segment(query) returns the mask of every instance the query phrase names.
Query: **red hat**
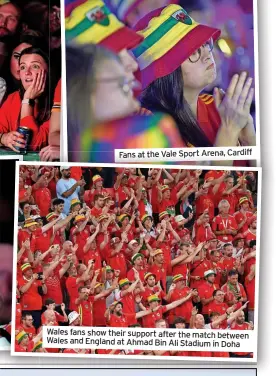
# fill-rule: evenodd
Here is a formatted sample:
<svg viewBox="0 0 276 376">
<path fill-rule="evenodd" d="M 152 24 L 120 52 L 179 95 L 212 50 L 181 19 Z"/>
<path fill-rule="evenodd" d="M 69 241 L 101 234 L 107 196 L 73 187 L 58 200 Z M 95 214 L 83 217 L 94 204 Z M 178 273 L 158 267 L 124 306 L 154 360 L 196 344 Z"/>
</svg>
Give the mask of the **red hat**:
<svg viewBox="0 0 276 376">
<path fill-rule="evenodd" d="M 141 76 L 142 88 L 144 89 L 151 83 L 157 79 L 172 73 L 199 48 L 210 39 L 217 40 L 220 34 L 220 30 L 204 25 L 199 24 L 193 20 L 183 8 L 175 4 L 154 10 L 141 19 L 135 26 L 135 30 L 145 38 L 133 51 L 139 65 Z"/>
<path fill-rule="evenodd" d="M 95 0 L 91 1 L 87 0 L 77 0 L 67 5 L 65 9 L 65 29 L 66 41 L 72 41 L 81 44 L 87 44 L 91 43 L 101 45 L 117 53 L 124 49 L 130 49 L 135 47 L 143 40 L 143 36 L 140 35 L 120 22 L 116 17 L 108 8 L 102 0 Z"/>
<path fill-rule="evenodd" d="M 257 220 L 257 216 L 255 215 L 254 215 L 248 220 L 248 224 L 250 225 L 255 221 Z"/>
</svg>

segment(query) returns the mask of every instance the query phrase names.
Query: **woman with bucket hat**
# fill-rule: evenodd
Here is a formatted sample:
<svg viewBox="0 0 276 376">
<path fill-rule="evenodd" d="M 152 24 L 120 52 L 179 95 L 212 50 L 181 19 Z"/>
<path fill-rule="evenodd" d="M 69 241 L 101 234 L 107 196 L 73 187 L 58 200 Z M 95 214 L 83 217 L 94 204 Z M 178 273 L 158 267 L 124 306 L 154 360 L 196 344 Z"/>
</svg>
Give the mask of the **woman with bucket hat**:
<svg viewBox="0 0 276 376">
<path fill-rule="evenodd" d="M 239 144 L 252 145 L 256 144 L 254 123 L 250 113 L 250 108 L 253 98 L 252 78 L 246 76 L 245 72 L 234 75 L 225 93 L 216 87 L 213 96 L 200 93 L 216 79 L 216 64 L 212 53 L 214 42 L 220 37 L 220 30 L 200 24 L 193 20 L 184 9 L 177 5 L 170 5 L 166 7 L 154 10 L 140 20 L 135 27 L 137 32 L 145 38 L 133 51 L 139 65 L 143 91 L 141 95 L 142 106 L 154 113 L 158 111 L 170 114 L 176 122 L 182 137 L 188 147 L 235 146 Z"/>
</svg>

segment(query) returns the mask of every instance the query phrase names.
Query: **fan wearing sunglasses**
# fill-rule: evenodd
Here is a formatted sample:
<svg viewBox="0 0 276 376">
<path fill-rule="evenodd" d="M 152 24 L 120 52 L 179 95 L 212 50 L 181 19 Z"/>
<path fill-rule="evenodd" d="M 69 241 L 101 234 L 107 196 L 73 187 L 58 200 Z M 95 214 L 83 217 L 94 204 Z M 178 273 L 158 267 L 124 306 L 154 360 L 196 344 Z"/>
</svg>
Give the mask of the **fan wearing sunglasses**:
<svg viewBox="0 0 276 376">
<path fill-rule="evenodd" d="M 200 24 L 193 20 L 183 8 L 174 4 L 150 12 L 137 23 L 135 30 L 144 37 L 143 41 L 136 47 L 132 51 L 139 65 L 142 85 L 141 104 L 145 108 L 153 113 L 161 111 L 172 116 L 176 122 L 184 142 L 189 147 L 231 146 L 246 145 L 252 146 L 256 144 L 256 139 L 253 119 L 250 114 L 250 109 L 254 94 L 252 86 L 252 79 L 244 72 L 234 75 L 225 93 L 218 88 L 214 88 L 214 95 L 203 94 L 204 89 L 216 80 L 216 63 L 212 52 L 214 43 L 220 37 L 220 30 Z"/>
</svg>

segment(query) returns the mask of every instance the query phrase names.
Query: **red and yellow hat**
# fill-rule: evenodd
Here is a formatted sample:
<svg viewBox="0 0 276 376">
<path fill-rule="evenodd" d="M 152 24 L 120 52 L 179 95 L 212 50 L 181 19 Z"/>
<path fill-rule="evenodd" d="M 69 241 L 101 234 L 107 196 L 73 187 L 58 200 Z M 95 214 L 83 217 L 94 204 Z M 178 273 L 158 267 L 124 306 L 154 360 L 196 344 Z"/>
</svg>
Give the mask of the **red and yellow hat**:
<svg viewBox="0 0 276 376">
<path fill-rule="evenodd" d="M 27 219 L 26 219 L 24 223 L 24 228 L 26 228 L 37 225 L 39 224 L 34 220 L 35 219 L 31 217 Z"/>
<path fill-rule="evenodd" d="M 38 341 L 34 347 L 32 351 L 33 352 L 35 352 L 41 348 L 42 348 L 43 344 L 42 341 Z"/>
<path fill-rule="evenodd" d="M 240 198 L 239 201 L 239 205 L 241 205 L 246 202 L 250 202 L 249 201 L 248 197 L 244 196 Z"/>
<path fill-rule="evenodd" d="M 128 284 L 132 284 L 131 283 L 128 278 L 123 278 L 125 279 L 121 279 L 119 282 L 119 287 L 121 288 L 126 285 Z"/>
<path fill-rule="evenodd" d="M 161 254 L 165 253 L 160 249 L 156 249 L 153 253 L 153 255 L 154 257 L 160 254 Z"/>
<path fill-rule="evenodd" d="M 83 215 L 77 215 L 75 218 L 74 222 L 75 224 L 79 222 L 83 221 L 87 218 Z"/>
<path fill-rule="evenodd" d="M 128 217 L 129 218 L 131 217 L 127 214 L 123 214 L 118 217 L 118 222 L 122 223 L 124 220 L 124 219 Z"/>
<path fill-rule="evenodd" d="M 143 40 L 143 36 L 137 33 L 120 22 L 117 18 L 101 0 L 76 0 L 66 6 L 65 13 L 65 26 L 66 42 L 73 41 L 80 44 L 89 44 L 87 43 L 99 44 L 117 53 L 124 49 L 130 49 L 135 47 Z"/>
<path fill-rule="evenodd" d="M 161 188 L 161 192 L 163 193 L 168 190 L 170 190 L 170 187 L 167 185 L 163 185 Z"/>
<path fill-rule="evenodd" d="M 144 281 L 146 282 L 149 277 L 152 276 L 155 278 L 156 278 L 156 275 L 150 272 L 149 272 L 145 274 L 144 277 Z"/>
<path fill-rule="evenodd" d="M 105 285 L 103 283 L 99 282 L 97 283 L 96 284 L 94 288 L 95 288 L 95 289 L 99 287 Z"/>
<path fill-rule="evenodd" d="M 158 303 L 160 300 L 160 298 L 156 295 L 150 295 L 147 299 L 149 303 L 157 301 Z"/>
<path fill-rule="evenodd" d="M 59 216 L 59 215 L 53 212 L 49 213 L 46 217 L 47 221 L 50 222 L 53 220 L 58 218 Z"/>
<path fill-rule="evenodd" d="M 148 214 L 144 214 L 141 219 L 142 223 L 144 223 L 149 217 L 152 221 L 152 217 Z"/>
<path fill-rule="evenodd" d="M 70 205 L 71 208 L 75 206 L 76 205 L 81 205 L 81 203 L 79 199 L 77 198 L 75 198 L 71 200 Z"/>
<path fill-rule="evenodd" d="M 173 72 L 199 48 L 211 38 L 217 40 L 221 32 L 219 29 L 214 28 L 200 24 L 194 21 L 183 8 L 175 4 L 165 7 L 156 9 L 145 16 L 135 25 L 135 29 L 145 39 L 137 47 L 132 50 L 140 68 L 142 87 L 144 89 L 151 83 L 158 78 L 163 77 Z"/>
<path fill-rule="evenodd" d="M 162 211 L 164 212 L 159 213 L 159 218 L 160 220 L 166 216 L 170 214 L 166 211 Z"/>
<path fill-rule="evenodd" d="M 178 275 L 174 275 L 172 280 L 173 282 L 174 283 L 185 280 L 184 276 L 181 274 L 176 274 Z"/>
<path fill-rule="evenodd" d="M 92 181 L 94 184 L 98 182 L 99 181 L 103 181 L 103 178 L 99 175 L 95 175 L 92 177 Z"/>
</svg>

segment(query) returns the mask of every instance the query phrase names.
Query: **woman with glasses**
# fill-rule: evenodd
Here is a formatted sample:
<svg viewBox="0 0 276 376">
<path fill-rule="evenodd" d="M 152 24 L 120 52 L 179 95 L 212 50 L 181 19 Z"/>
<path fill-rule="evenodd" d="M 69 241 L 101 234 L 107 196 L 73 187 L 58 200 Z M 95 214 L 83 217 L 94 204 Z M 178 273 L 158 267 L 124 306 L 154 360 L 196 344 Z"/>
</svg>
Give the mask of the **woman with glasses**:
<svg viewBox="0 0 276 376">
<path fill-rule="evenodd" d="M 139 21 L 134 29 L 145 38 L 133 51 L 139 65 L 143 91 L 141 95 L 141 103 L 143 107 L 152 112 L 160 111 L 170 114 L 177 124 L 183 140 L 188 147 L 200 147 L 221 146 L 256 145 L 254 123 L 250 113 L 250 107 L 253 99 L 254 91 L 252 87 L 252 79 L 244 72 L 239 75 L 234 75 L 226 92 L 215 88 L 214 95 L 202 94 L 203 90 L 216 80 L 216 63 L 212 53 L 214 42 L 220 37 L 220 30 L 207 26 L 199 24 L 192 19 L 183 8 L 177 5 L 170 5 L 165 8 L 156 9 Z"/>
<path fill-rule="evenodd" d="M 139 88 L 139 84 L 135 79 L 130 77 L 119 56 L 101 46 L 92 44 L 79 46 L 68 44 L 66 48 L 67 94 L 68 153 L 70 161 L 109 162 L 114 162 L 114 149 L 128 149 L 154 147 L 180 147 L 184 146 L 178 130 L 170 116 L 158 113 L 153 116 L 144 116 L 136 114 L 140 106 L 134 95 L 134 89 Z"/>
</svg>

